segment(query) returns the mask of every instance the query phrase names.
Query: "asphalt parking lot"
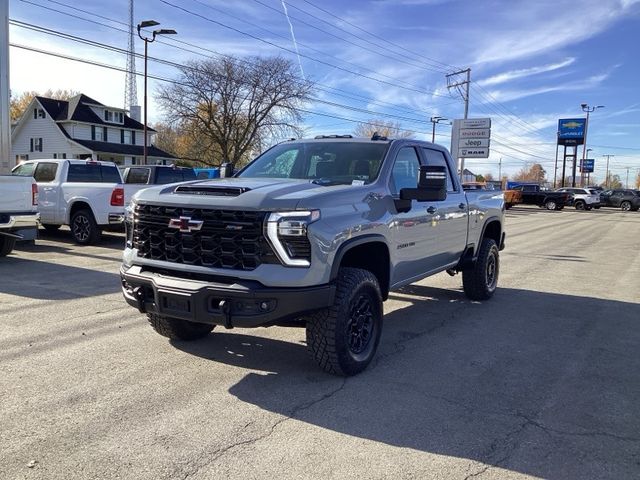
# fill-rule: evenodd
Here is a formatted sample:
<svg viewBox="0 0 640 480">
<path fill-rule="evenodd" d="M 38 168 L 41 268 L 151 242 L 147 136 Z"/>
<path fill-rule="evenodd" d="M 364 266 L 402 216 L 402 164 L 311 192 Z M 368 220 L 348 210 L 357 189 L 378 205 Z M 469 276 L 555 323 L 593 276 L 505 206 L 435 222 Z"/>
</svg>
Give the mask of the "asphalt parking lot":
<svg viewBox="0 0 640 480">
<path fill-rule="evenodd" d="M 109 233 L 99 247 L 76 247 L 64 231 L 43 235 L 35 246 L 24 246 L 0 262 L 0 479 L 182 479 L 261 478 L 516 479 L 640 479 L 640 213 L 615 210 L 550 212 L 532 207 L 515 207 L 507 213 L 507 247 L 501 254 L 500 288 L 491 302 L 469 302 L 461 291 L 461 278 L 440 274 L 394 293 L 385 305 L 385 328 L 376 360 L 365 373 L 345 380 L 322 373 L 306 354 L 303 329 L 216 330 L 206 339 L 191 343 L 171 342 L 152 331 L 143 316 L 125 304 L 119 290 L 118 268 L 123 235 Z"/>
</svg>

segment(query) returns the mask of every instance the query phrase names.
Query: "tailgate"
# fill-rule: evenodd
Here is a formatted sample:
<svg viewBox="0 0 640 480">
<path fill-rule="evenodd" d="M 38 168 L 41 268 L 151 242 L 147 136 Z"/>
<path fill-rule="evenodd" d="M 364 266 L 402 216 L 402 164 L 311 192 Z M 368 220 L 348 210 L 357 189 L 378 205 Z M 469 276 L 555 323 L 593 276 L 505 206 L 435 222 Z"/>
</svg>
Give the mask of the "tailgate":
<svg viewBox="0 0 640 480">
<path fill-rule="evenodd" d="M 12 175 L 0 175 L 0 211 L 5 212 L 34 212 L 38 209 L 32 203 L 32 185 L 34 181 L 32 177 Z"/>
</svg>

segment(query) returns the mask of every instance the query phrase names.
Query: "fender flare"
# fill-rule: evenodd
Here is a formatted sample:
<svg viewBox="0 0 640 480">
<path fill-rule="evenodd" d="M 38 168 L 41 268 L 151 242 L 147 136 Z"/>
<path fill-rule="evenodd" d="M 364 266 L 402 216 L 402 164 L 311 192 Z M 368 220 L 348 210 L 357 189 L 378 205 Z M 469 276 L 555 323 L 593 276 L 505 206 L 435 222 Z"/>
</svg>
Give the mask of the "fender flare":
<svg viewBox="0 0 640 480">
<path fill-rule="evenodd" d="M 380 234 L 365 234 L 348 240 L 340 245 L 334 257 L 331 268 L 330 281 L 333 281 L 337 278 L 339 267 L 345 254 L 350 250 L 360 245 L 373 242 L 384 243 L 389 251 L 389 247 L 386 238 Z"/>
</svg>

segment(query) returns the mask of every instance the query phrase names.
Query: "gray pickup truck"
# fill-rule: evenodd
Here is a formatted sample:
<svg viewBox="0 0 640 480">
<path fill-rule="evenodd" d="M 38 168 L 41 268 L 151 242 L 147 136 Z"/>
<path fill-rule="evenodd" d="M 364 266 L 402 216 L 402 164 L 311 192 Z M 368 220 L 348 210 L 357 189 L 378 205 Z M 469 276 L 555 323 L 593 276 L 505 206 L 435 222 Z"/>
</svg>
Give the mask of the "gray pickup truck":
<svg viewBox="0 0 640 480">
<path fill-rule="evenodd" d="M 126 243 L 121 270 L 122 291 L 127 302 L 147 315 L 152 328 L 171 339 L 192 340 L 208 335 L 217 324 L 230 328 L 281 325 L 306 327 L 307 345 L 313 357 L 325 371 L 340 375 L 354 375 L 364 370 L 374 356 L 381 337 L 384 302 L 391 291 L 439 272 L 461 273 L 465 295 L 474 300 L 487 300 L 495 293 L 499 269 L 499 252 L 504 246 L 504 203 L 501 191 L 464 191 L 455 173 L 454 164 L 446 149 L 431 143 L 406 139 L 391 140 L 375 135 L 371 139 L 331 136 L 287 141 L 272 147 L 233 177 L 154 187 L 136 193 L 126 215 Z"/>
</svg>

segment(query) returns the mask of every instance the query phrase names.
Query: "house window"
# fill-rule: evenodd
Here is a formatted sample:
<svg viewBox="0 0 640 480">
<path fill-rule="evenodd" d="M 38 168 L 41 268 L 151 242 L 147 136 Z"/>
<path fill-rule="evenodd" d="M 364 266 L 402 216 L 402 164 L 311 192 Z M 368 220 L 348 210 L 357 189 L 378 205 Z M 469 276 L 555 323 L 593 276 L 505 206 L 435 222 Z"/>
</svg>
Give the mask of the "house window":
<svg viewBox="0 0 640 480">
<path fill-rule="evenodd" d="M 65 159 L 67 158 L 66 153 L 54 153 L 53 156 L 54 159 Z"/>
<path fill-rule="evenodd" d="M 103 127 L 103 141 L 108 142 L 108 131 L 107 127 Z"/>
<path fill-rule="evenodd" d="M 40 136 L 39 138 L 30 138 L 30 151 L 33 152 L 42 152 L 43 150 L 43 140 Z"/>
<path fill-rule="evenodd" d="M 105 132 L 106 128 L 96 128 L 96 126 L 92 125 L 91 128 L 92 140 L 99 141 L 103 141 L 103 136 Z"/>
<path fill-rule="evenodd" d="M 131 144 L 136 144 L 136 140 L 135 131 L 132 130 L 131 133 Z"/>
<path fill-rule="evenodd" d="M 104 120 L 108 122 L 115 123 L 120 123 L 120 124 L 124 123 L 124 116 L 122 112 L 116 112 L 108 110 L 104 110 Z"/>
<path fill-rule="evenodd" d="M 36 109 L 33 110 L 33 117 L 34 119 L 41 118 L 45 118 L 46 116 L 44 111 L 45 110 L 36 108 Z"/>
<path fill-rule="evenodd" d="M 127 144 L 131 144 L 132 142 L 132 131 L 128 130 L 122 130 L 122 135 L 121 139 L 122 141 L 121 143 Z"/>
</svg>

